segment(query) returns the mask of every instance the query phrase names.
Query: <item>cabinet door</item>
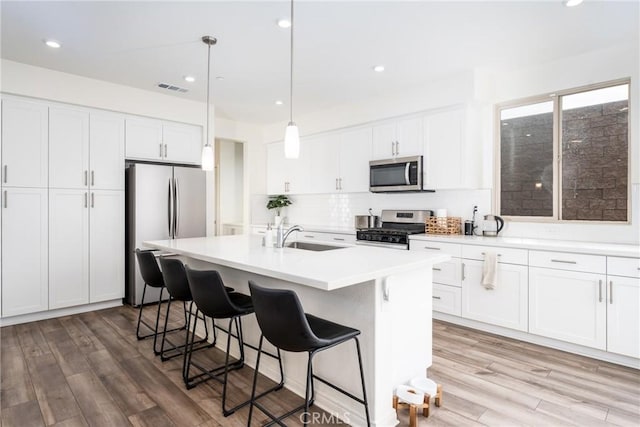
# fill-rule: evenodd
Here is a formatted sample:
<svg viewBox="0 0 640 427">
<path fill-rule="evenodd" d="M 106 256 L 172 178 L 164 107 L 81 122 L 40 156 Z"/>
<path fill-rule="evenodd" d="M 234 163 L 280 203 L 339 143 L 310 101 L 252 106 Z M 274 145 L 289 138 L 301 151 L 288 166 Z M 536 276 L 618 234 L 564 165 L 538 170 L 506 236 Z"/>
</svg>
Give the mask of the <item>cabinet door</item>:
<svg viewBox="0 0 640 427">
<path fill-rule="evenodd" d="M 5 188 L 2 193 L 3 198 L 2 203 L 2 316 L 6 317 L 48 310 L 48 245 L 47 241 L 48 231 L 47 190 L 30 188 Z"/>
<path fill-rule="evenodd" d="M 303 141 L 304 147 L 308 150 L 309 156 L 312 160 L 308 171 L 309 181 L 308 193 L 336 193 L 339 189 L 338 150 L 338 136 L 335 134 L 325 134 L 309 138 L 307 138 Z"/>
<path fill-rule="evenodd" d="M 422 124 L 420 118 L 406 118 L 397 121 L 396 138 L 397 143 L 396 148 L 396 156 L 401 157 L 406 156 L 423 155 L 423 145 Z"/>
<path fill-rule="evenodd" d="M 435 283 L 433 283 L 432 299 L 433 311 L 449 314 L 457 316 L 461 316 L 461 289 L 458 287 L 451 286 Z"/>
<path fill-rule="evenodd" d="M 47 187 L 48 183 L 48 106 L 44 104 L 11 99 L 3 99 L 2 104 L 2 184 L 13 187 Z"/>
<path fill-rule="evenodd" d="M 483 262 L 479 261 L 463 259 L 462 302 L 462 317 L 522 331 L 527 331 L 527 266 L 506 264 L 498 264 L 498 282 L 496 288 L 488 291 L 482 284 Z"/>
<path fill-rule="evenodd" d="M 92 189 L 101 189 L 124 190 L 124 159 L 125 137 L 125 125 L 124 120 L 121 116 L 104 113 L 90 113 L 90 184 Z"/>
<path fill-rule="evenodd" d="M 606 348 L 606 302 L 605 275 L 530 267 L 529 272 L 529 332 L 535 334 L 603 350 Z"/>
<path fill-rule="evenodd" d="M 372 133 L 372 160 L 383 159 L 388 159 L 396 156 L 396 123 L 394 122 L 385 122 L 380 124 L 373 126 Z"/>
<path fill-rule="evenodd" d="M 285 168 L 284 147 L 282 142 L 267 145 L 267 193 L 271 195 L 282 194 L 286 192 L 287 187 L 286 183 L 287 175 Z"/>
<path fill-rule="evenodd" d="M 202 128 L 198 126 L 175 123 L 163 122 L 163 139 L 164 147 L 163 154 L 166 160 L 174 163 L 199 165 L 201 163 L 202 149 Z"/>
<path fill-rule="evenodd" d="M 423 123 L 425 142 L 424 172 L 425 186 L 431 189 L 452 189 L 464 187 L 464 177 L 465 169 L 463 163 L 464 125 L 464 110 L 458 110 L 446 111 L 432 114 L 425 117 Z"/>
<path fill-rule="evenodd" d="M 89 226 L 88 191 L 73 189 L 50 189 L 49 194 L 49 309 L 56 309 L 89 303 Z"/>
<path fill-rule="evenodd" d="M 90 210 L 89 265 L 89 294 L 91 303 L 122 298 L 124 297 L 124 282 L 125 276 L 124 269 L 125 249 L 124 236 L 124 191 L 97 190 L 91 193 Z"/>
<path fill-rule="evenodd" d="M 89 113 L 85 111 L 58 107 L 50 107 L 49 112 L 49 188 L 83 189 L 88 185 L 89 163 Z"/>
<path fill-rule="evenodd" d="M 607 309 L 607 351 L 625 355 L 636 358 L 640 358 L 640 279 L 624 277 L 608 276 Z"/>
<path fill-rule="evenodd" d="M 339 134 L 338 142 L 339 174 L 339 189 L 344 192 L 369 192 L 369 159 L 371 158 L 372 146 L 372 127 L 364 128 L 346 131 Z"/>
<path fill-rule="evenodd" d="M 151 160 L 162 160 L 164 157 L 164 147 L 162 143 L 162 122 L 158 120 L 139 118 L 128 118 L 125 120 L 126 158 L 130 159 Z"/>
</svg>

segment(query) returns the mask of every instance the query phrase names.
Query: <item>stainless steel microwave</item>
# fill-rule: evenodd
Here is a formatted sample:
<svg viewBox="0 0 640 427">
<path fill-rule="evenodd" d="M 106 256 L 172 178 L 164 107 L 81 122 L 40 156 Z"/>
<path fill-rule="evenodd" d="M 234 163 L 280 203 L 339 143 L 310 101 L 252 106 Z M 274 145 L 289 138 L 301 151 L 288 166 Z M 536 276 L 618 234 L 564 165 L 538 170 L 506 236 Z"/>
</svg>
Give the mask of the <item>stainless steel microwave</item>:
<svg viewBox="0 0 640 427">
<path fill-rule="evenodd" d="M 370 192 L 401 192 L 405 191 L 409 192 L 424 191 L 423 186 L 423 156 L 407 157 L 370 161 Z"/>
</svg>

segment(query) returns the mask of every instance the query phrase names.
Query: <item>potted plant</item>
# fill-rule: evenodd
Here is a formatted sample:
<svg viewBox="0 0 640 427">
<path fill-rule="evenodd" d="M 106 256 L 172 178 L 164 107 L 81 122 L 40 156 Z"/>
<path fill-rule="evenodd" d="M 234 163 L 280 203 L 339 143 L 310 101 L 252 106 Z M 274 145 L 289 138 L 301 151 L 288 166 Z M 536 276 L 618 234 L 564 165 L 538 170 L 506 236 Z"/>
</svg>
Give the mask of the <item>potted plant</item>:
<svg viewBox="0 0 640 427">
<path fill-rule="evenodd" d="M 276 209 L 276 214 L 274 218 L 274 223 L 276 227 L 279 226 L 282 220 L 281 213 L 281 209 L 288 206 L 292 204 L 292 201 L 285 195 L 279 195 L 275 196 L 270 196 L 269 200 L 267 204 L 267 209 L 271 210 Z"/>
</svg>

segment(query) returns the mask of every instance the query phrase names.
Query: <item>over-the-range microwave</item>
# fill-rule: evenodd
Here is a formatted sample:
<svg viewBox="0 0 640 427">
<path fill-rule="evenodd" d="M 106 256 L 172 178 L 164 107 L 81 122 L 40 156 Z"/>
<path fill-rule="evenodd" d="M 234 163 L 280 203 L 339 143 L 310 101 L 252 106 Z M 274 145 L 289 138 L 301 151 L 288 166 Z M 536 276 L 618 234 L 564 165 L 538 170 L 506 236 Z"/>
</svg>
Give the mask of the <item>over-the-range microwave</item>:
<svg viewBox="0 0 640 427">
<path fill-rule="evenodd" d="M 411 192 L 432 191 L 423 189 L 423 156 L 405 157 L 370 161 L 370 192 Z"/>
</svg>

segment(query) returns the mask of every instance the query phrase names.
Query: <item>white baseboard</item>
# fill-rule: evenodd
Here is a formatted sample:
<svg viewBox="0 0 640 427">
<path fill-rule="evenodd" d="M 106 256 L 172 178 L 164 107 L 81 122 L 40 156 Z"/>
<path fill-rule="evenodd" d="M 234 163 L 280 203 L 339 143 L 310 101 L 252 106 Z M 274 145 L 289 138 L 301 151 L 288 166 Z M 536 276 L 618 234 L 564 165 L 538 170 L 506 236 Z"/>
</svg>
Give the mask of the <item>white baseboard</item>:
<svg viewBox="0 0 640 427">
<path fill-rule="evenodd" d="M 87 312 L 111 308 L 123 305 L 121 297 L 119 299 L 77 306 L 51 310 L 8 317 L 0 319 L 0 327 L 13 325 L 30 322 L 48 319 Z"/>
</svg>

